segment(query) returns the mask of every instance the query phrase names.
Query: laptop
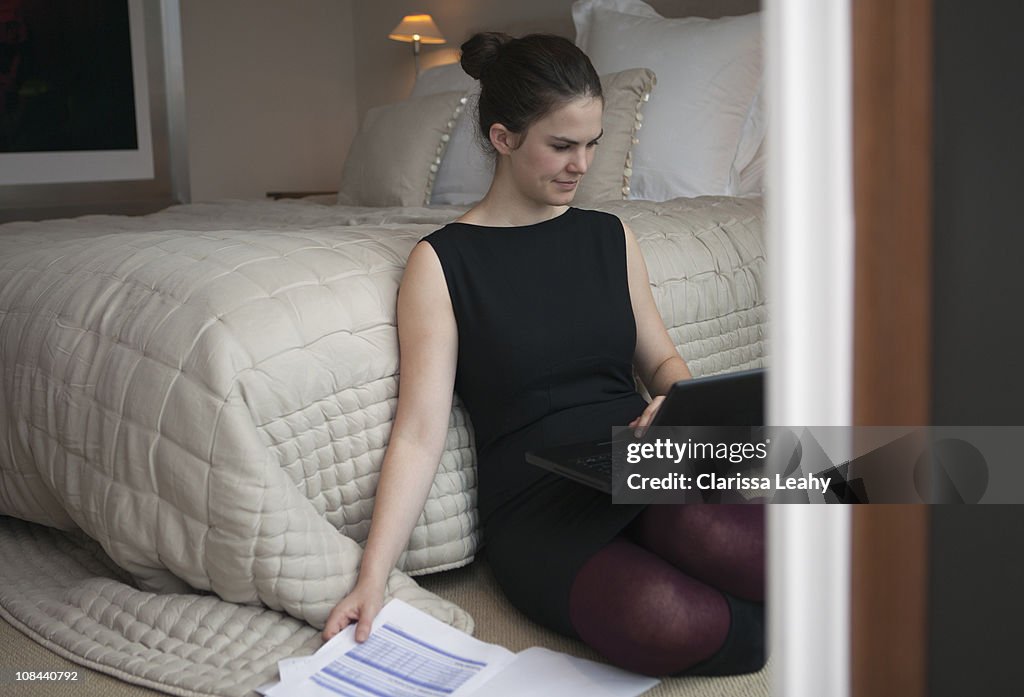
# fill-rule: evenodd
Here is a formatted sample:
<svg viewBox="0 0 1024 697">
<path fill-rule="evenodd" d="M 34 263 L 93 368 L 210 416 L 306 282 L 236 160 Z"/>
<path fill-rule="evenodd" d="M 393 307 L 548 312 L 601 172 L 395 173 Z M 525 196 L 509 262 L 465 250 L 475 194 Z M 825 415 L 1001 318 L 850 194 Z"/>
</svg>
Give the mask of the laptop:
<svg viewBox="0 0 1024 697">
<path fill-rule="evenodd" d="M 764 368 L 678 381 L 673 384 L 650 427 L 680 426 L 741 427 L 763 426 L 764 420 Z M 525 453 L 527 462 L 565 477 L 608 493 L 612 493 L 612 440 L 602 440 L 554 447 Z"/>
</svg>

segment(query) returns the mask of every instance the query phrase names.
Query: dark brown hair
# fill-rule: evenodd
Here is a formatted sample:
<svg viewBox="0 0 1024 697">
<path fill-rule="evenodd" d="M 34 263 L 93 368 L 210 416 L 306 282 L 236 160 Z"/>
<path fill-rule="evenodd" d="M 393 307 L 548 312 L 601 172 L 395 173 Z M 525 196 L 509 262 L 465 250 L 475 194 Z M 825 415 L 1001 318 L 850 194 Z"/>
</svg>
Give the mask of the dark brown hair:
<svg viewBox="0 0 1024 697">
<path fill-rule="evenodd" d="M 517 39 L 503 33 L 485 32 L 476 34 L 462 45 L 461 65 L 466 72 L 481 83 L 478 107 L 478 122 L 480 139 L 490 147 L 489 133 L 491 125 L 499 122 L 514 133 L 525 133 L 529 126 L 552 110 L 582 96 L 603 99 L 600 80 L 589 58 L 567 38 L 546 34 L 531 34 Z"/>
</svg>

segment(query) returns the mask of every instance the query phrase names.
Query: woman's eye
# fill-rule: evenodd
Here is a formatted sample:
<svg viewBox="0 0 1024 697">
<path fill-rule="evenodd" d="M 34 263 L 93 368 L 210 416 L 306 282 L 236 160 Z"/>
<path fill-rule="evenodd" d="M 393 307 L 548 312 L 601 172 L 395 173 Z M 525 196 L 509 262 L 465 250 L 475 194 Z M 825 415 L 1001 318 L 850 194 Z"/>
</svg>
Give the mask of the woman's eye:
<svg viewBox="0 0 1024 697">
<path fill-rule="evenodd" d="M 556 151 L 564 151 L 568 150 L 570 146 L 568 145 L 555 145 L 553 146 Z"/>
<path fill-rule="evenodd" d="M 597 146 L 599 143 L 599 141 L 595 141 L 588 143 L 588 148 Z"/>
</svg>

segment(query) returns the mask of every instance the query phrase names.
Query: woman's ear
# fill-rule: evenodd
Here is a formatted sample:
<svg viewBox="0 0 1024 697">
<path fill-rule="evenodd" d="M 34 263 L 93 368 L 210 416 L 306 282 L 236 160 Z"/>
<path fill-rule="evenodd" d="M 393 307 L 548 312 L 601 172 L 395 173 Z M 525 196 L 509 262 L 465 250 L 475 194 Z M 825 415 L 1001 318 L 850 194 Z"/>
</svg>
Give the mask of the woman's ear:
<svg viewBox="0 0 1024 697">
<path fill-rule="evenodd" d="M 499 154 L 503 155 L 507 155 L 517 148 L 519 143 L 519 136 L 500 123 L 495 123 L 491 125 L 489 133 L 489 139 L 492 145 Z"/>
</svg>

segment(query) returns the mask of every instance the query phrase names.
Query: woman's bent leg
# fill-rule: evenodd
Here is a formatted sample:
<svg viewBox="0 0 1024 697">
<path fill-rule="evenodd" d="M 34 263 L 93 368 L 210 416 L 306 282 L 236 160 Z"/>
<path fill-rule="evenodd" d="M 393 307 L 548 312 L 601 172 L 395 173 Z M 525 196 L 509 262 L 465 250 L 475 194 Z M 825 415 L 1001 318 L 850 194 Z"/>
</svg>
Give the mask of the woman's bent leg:
<svg viewBox="0 0 1024 697">
<path fill-rule="evenodd" d="M 627 531 L 630 539 L 673 565 L 685 573 L 727 593 L 747 601 L 763 602 L 765 591 L 765 506 L 754 504 L 678 504 L 678 505 L 649 505 L 633 522 Z"/>
<path fill-rule="evenodd" d="M 664 675 L 682 672 L 713 657 L 726 642 L 730 624 L 730 604 L 722 593 L 687 575 L 657 556 L 620 536 L 604 547 L 586 561 L 575 577 L 570 594 L 570 616 L 573 626 L 580 637 L 616 665 L 631 671 L 654 675 Z"/>
</svg>

